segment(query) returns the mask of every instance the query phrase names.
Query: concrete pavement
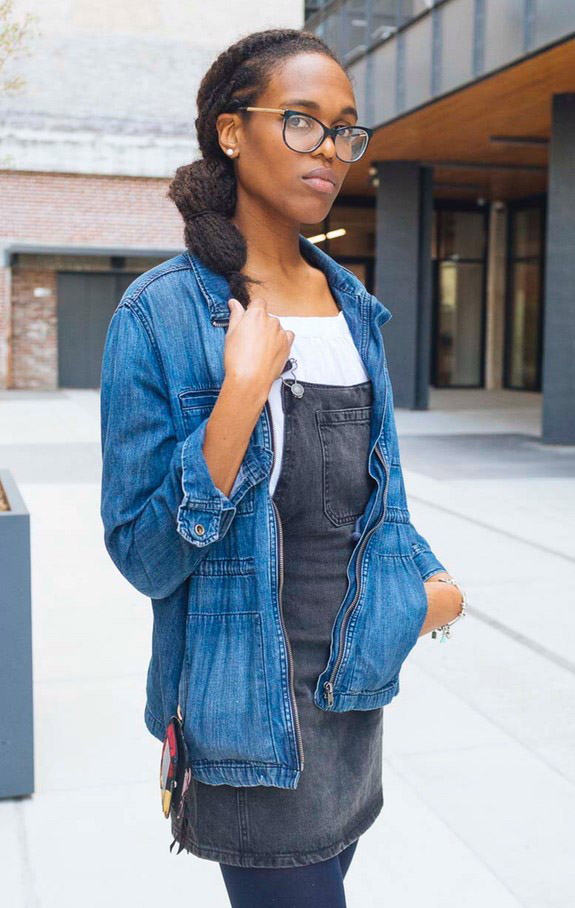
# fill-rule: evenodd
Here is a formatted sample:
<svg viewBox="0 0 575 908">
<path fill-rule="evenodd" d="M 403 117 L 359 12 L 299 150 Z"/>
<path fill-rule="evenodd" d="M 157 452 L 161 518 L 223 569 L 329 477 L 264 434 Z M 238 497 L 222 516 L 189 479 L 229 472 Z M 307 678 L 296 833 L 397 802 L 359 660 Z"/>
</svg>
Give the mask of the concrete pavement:
<svg viewBox="0 0 575 908">
<path fill-rule="evenodd" d="M 412 520 L 468 592 L 470 615 L 455 626 L 450 641 L 422 637 L 402 670 L 401 694 L 384 710 L 384 809 L 374 824 L 362 837 L 345 882 L 349 908 L 571 908 L 575 895 L 572 843 L 575 838 L 575 525 L 575 448 L 544 445 L 539 441 L 540 394 L 431 389 L 429 412 L 395 410 Z M 0 464 L 13 472 L 31 514 L 36 788 L 31 799 L 0 801 L 0 902 L 8 908 L 96 908 L 126 905 L 146 908 L 188 897 L 190 906 L 225 908 L 228 904 L 218 864 L 169 850 L 170 828 L 160 811 L 158 773 L 161 744 L 144 727 L 145 677 L 151 646 L 151 604 L 121 577 L 104 549 L 99 511 L 100 452 L 98 391 L 0 392 Z M 125 778 L 124 766 L 134 767 L 132 778 Z"/>
</svg>

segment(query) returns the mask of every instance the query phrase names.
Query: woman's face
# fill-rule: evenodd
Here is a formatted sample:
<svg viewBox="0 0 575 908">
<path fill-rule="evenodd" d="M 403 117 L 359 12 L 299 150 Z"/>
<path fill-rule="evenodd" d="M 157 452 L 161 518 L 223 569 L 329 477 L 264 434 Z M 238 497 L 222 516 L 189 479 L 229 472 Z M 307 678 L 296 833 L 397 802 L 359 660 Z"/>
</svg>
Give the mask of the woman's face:
<svg viewBox="0 0 575 908">
<path fill-rule="evenodd" d="M 218 121 L 221 148 L 233 147 L 237 156 L 234 160 L 238 185 L 238 199 L 241 205 L 242 194 L 255 200 L 263 207 L 290 224 L 316 224 L 325 218 L 338 194 L 350 165 L 339 160 L 336 155 L 333 139 L 328 136 L 314 152 L 297 152 L 287 147 L 282 138 L 283 118 L 281 114 L 257 111 L 249 113 L 244 120 L 239 114 L 219 116 Z M 253 105 L 258 107 L 291 108 L 314 116 L 330 127 L 356 124 L 355 98 L 348 77 L 336 61 L 323 54 L 307 52 L 290 57 L 281 63 L 270 79 L 268 86 Z M 335 183 L 326 191 L 325 181 L 317 182 L 305 176 L 318 168 L 328 169 Z"/>
</svg>

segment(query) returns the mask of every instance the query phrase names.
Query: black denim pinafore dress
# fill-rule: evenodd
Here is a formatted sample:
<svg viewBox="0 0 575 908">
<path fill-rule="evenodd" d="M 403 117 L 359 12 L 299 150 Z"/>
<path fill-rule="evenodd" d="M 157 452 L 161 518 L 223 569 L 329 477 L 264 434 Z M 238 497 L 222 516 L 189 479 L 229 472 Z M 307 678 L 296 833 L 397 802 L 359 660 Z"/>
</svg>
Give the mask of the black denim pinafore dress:
<svg viewBox="0 0 575 908">
<path fill-rule="evenodd" d="M 184 808 L 185 824 L 172 820 L 172 832 L 180 847 L 201 857 L 244 867 L 292 867 L 326 860 L 344 850 L 372 824 L 383 807 L 382 774 L 383 708 L 338 713 L 320 709 L 312 701 L 318 678 L 328 662 L 332 627 L 347 589 L 346 568 L 355 543 L 352 535 L 356 519 L 365 510 L 374 480 L 367 471 L 372 393 L 370 380 L 350 385 L 331 385 L 299 381 L 304 393 L 298 398 L 285 381 L 281 386 L 284 426 L 282 463 L 273 498 L 281 515 L 284 567 L 282 602 L 285 624 L 293 652 L 295 693 L 304 753 L 304 766 L 297 789 L 257 786 L 208 785 L 193 778 Z"/>
</svg>

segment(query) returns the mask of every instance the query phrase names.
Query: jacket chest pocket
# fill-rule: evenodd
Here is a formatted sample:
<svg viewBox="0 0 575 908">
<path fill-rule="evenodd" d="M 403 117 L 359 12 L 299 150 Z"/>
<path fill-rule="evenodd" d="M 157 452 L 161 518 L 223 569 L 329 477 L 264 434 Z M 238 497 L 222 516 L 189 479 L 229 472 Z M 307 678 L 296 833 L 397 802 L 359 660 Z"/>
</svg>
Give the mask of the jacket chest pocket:
<svg viewBox="0 0 575 908">
<path fill-rule="evenodd" d="M 221 389 L 217 387 L 202 389 L 184 389 L 178 395 L 179 405 L 185 431 L 190 435 L 203 421 L 208 419 L 218 398 Z M 251 514 L 254 510 L 254 491 L 250 488 L 237 504 L 236 515 Z"/>
<path fill-rule="evenodd" d="M 321 448 L 323 509 L 327 518 L 337 527 L 353 523 L 363 513 L 375 481 L 368 472 L 368 459 L 371 425 L 371 406 L 316 411 L 316 420 Z"/>
</svg>

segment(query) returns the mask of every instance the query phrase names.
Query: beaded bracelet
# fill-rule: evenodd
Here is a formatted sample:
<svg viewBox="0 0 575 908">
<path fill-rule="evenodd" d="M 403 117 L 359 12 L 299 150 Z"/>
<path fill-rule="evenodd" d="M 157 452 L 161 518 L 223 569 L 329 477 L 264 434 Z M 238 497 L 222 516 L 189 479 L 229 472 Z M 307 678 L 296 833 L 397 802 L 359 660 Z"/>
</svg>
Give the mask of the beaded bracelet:
<svg viewBox="0 0 575 908">
<path fill-rule="evenodd" d="M 450 630 L 452 625 L 460 618 L 467 614 L 466 609 L 467 601 L 465 592 L 458 582 L 453 577 L 447 578 L 443 578 L 437 577 L 436 580 L 454 585 L 458 588 L 462 596 L 462 600 L 461 609 L 457 616 L 450 622 L 447 623 L 432 631 L 431 635 L 434 640 L 437 636 L 437 630 L 441 630 L 442 634 L 439 642 L 443 642 L 450 637 Z"/>
</svg>

